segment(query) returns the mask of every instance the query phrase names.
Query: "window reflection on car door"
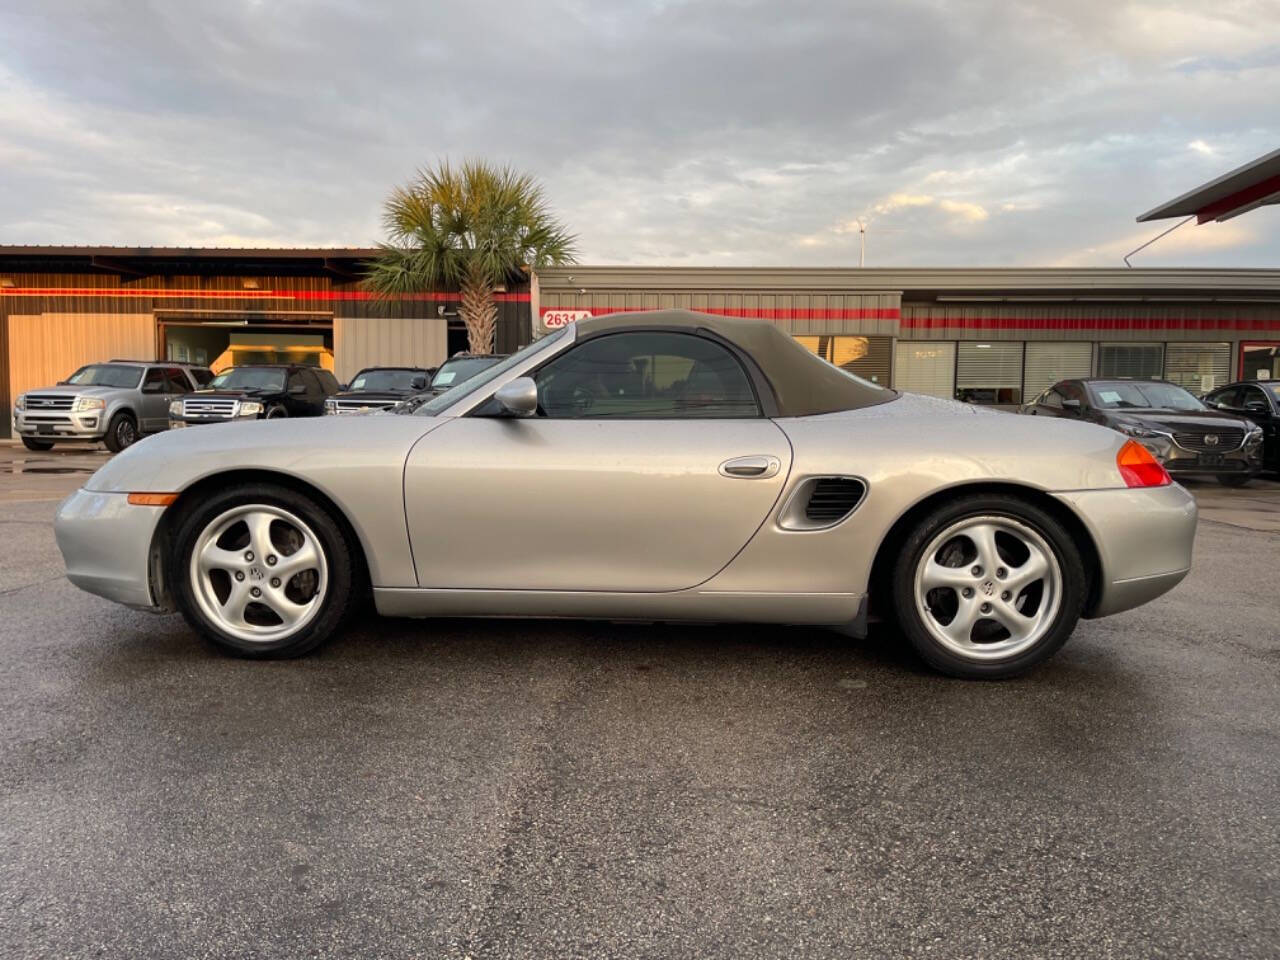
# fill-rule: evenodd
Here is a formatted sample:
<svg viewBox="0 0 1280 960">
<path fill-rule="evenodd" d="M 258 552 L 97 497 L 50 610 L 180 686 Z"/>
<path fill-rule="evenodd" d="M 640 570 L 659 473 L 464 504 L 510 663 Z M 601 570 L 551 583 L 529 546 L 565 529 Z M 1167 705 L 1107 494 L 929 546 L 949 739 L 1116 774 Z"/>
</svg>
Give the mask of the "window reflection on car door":
<svg viewBox="0 0 1280 960">
<path fill-rule="evenodd" d="M 610 591 L 667 591 L 692 587 L 712 577 L 741 550 L 773 509 L 786 481 L 791 448 L 783 432 L 763 414 L 755 390 L 741 363 L 725 346 L 708 337 L 664 331 L 635 331 L 598 336 L 574 345 L 536 371 L 540 415 L 520 420 L 478 414 L 454 420 L 427 435 L 409 456 L 405 475 L 406 509 L 420 584 L 425 587 Z M 731 476 L 721 471 L 727 462 L 756 456 L 769 466 L 753 476 Z"/>
</svg>

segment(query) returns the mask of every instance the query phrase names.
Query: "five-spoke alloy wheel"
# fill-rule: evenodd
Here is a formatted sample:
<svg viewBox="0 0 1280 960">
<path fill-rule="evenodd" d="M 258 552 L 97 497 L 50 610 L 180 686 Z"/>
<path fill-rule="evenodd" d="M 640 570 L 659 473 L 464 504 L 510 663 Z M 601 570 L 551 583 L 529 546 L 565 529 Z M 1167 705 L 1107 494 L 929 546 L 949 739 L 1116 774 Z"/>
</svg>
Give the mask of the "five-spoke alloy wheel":
<svg viewBox="0 0 1280 960">
<path fill-rule="evenodd" d="M 326 510 L 308 497 L 288 489 L 255 485 L 230 489 L 203 500 L 184 515 L 179 526 L 171 575 L 179 607 L 192 625 L 224 649 L 247 657 L 293 657 L 312 650 L 332 634 L 346 614 L 353 591 L 353 564 L 345 535 Z"/>
<path fill-rule="evenodd" d="M 933 511 L 908 537 L 895 568 L 895 613 L 904 632 L 924 659 L 937 669 L 958 676 L 995 678 L 1019 673 L 1049 656 L 1068 638 L 1080 615 L 1086 588 L 1082 562 L 1073 539 L 1055 518 L 1031 503 L 1001 494 L 951 502 Z"/>
</svg>

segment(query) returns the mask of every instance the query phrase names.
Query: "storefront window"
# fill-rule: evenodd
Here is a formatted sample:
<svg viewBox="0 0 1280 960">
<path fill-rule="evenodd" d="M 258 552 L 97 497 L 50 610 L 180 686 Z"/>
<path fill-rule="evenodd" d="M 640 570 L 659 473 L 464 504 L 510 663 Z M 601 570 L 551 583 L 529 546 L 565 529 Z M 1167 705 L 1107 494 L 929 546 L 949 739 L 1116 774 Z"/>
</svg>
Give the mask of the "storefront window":
<svg viewBox="0 0 1280 960">
<path fill-rule="evenodd" d="M 971 403 L 997 405 L 1015 405 L 1022 402 L 1023 343 L 1019 341 L 996 341 L 992 342 L 959 342 L 957 352 L 956 379 L 956 399 Z"/>
<path fill-rule="evenodd" d="M 1103 344 L 1099 346 L 1098 376 L 1133 379 L 1160 379 L 1163 373 L 1164 349 L 1162 344 Z"/>
<path fill-rule="evenodd" d="M 872 337 L 853 335 L 796 335 L 795 339 L 812 352 L 836 366 L 865 379 L 883 386 L 888 386 L 891 354 L 891 340 L 886 337 Z"/>
</svg>

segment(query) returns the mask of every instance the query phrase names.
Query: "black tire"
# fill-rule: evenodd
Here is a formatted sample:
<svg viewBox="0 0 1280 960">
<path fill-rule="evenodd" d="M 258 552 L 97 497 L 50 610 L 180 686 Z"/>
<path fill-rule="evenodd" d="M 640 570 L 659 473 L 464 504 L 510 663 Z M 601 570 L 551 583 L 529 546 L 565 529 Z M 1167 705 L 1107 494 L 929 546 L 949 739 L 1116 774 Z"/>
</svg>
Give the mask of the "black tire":
<svg viewBox="0 0 1280 960">
<path fill-rule="evenodd" d="M 286 418 L 290 415 L 287 409 L 283 404 L 276 404 L 269 407 L 265 412 L 264 419 L 271 419 Z"/>
<path fill-rule="evenodd" d="M 167 573 L 178 608 L 190 626 L 224 653 L 248 659 L 286 659 L 307 655 L 331 639 L 343 626 L 359 603 L 361 578 L 352 547 L 337 520 L 312 498 L 289 488 L 266 484 L 241 484 L 196 499 L 184 507 L 176 527 Z M 229 509 L 250 504 L 262 504 L 287 510 L 309 525 L 320 543 L 328 568 L 328 590 L 318 613 L 295 634 L 269 642 L 246 641 L 224 631 L 199 608 L 190 579 L 190 559 L 197 540 L 208 525 Z"/>
<path fill-rule="evenodd" d="M 24 448 L 32 451 L 41 452 L 46 452 L 52 449 L 54 445 L 53 441 L 43 440 L 26 436 L 21 437 Z"/>
<path fill-rule="evenodd" d="M 1219 483 L 1225 486 L 1233 488 L 1238 488 L 1246 486 L 1254 477 L 1251 475 L 1219 475 L 1217 478 Z"/>
<path fill-rule="evenodd" d="M 907 536 L 892 569 L 893 610 L 900 629 L 924 661 L 935 670 L 951 676 L 969 679 L 1003 679 L 1025 672 L 1055 654 L 1072 633 L 1080 617 L 1087 592 L 1087 581 L 1079 548 L 1062 524 L 1041 508 L 1013 495 L 986 494 L 949 501 L 927 514 Z M 932 540 L 947 527 L 966 518 L 981 516 L 1008 518 L 1030 527 L 1046 541 L 1057 561 L 1062 575 L 1062 594 L 1060 606 L 1047 631 L 1033 646 L 1005 660 L 978 660 L 966 658 L 943 646 L 927 629 L 915 601 L 915 572 Z"/>
<path fill-rule="evenodd" d="M 103 440 L 105 446 L 111 453 L 117 453 L 129 447 L 139 439 L 137 423 L 131 414 L 124 412 L 119 412 L 112 417 Z"/>
</svg>

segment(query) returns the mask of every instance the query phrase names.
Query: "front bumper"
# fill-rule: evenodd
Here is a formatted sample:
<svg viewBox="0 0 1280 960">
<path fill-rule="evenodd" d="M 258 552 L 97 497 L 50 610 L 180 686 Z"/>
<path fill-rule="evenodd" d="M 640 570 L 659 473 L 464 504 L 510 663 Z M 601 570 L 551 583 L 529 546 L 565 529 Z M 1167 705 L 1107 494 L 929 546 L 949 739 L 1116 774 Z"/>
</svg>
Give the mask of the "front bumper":
<svg viewBox="0 0 1280 960">
<path fill-rule="evenodd" d="M 81 489 L 70 495 L 59 507 L 54 524 L 55 539 L 66 564 L 68 580 L 83 590 L 132 607 L 154 610 L 157 606 L 151 583 L 151 553 L 156 531 L 164 512 L 162 507 L 129 505 L 126 493 L 104 493 Z"/>
<path fill-rule="evenodd" d="M 1262 454 L 1263 448 L 1260 435 L 1253 443 L 1245 443 L 1234 449 L 1220 452 L 1210 449 L 1194 450 L 1181 446 L 1168 436 L 1162 435 L 1155 437 L 1134 438 L 1159 460 L 1172 477 L 1211 477 L 1236 475 L 1249 476 L 1262 471 Z"/>
<path fill-rule="evenodd" d="M 13 412 L 13 431 L 15 435 L 44 439 L 70 439 L 93 440 L 100 439 L 105 433 L 104 411 L 96 410 L 83 412 L 63 411 L 40 412 L 25 410 Z"/>
<path fill-rule="evenodd" d="M 1138 607 L 1175 587 L 1189 573 L 1197 520 L 1196 501 L 1186 489 L 1174 483 L 1163 487 L 1077 491 L 1054 494 L 1083 521 L 1098 549 L 1100 565 L 1096 594 L 1085 613 L 1088 618 L 1101 617 Z"/>
</svg>

